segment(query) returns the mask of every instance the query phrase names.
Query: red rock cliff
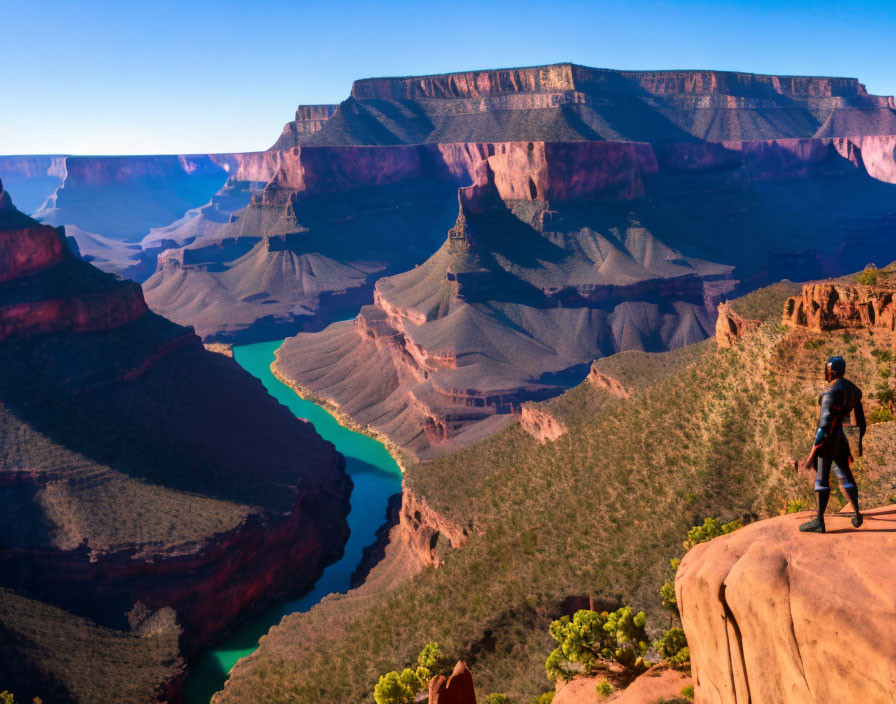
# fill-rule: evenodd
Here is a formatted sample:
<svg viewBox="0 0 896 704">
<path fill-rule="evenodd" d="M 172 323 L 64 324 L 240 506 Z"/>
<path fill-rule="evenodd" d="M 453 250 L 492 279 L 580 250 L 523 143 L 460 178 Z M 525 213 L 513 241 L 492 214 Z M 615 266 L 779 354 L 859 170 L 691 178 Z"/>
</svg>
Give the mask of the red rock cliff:
<svg viewBox="0 0 896 704">
<path fill-rule="evenodd" d="M 697 704 L 746 704 L 750 702 L 785 702 L 793 704 L 845 701 L 879 704 L 891 702 L 896 688 L 896 594 L 891 587 L 896 569 L 896 506 L 867 511 L 864 527 L 854 530 L 848 517 L 830 517 L 827 535 L 799 534 L 798 527 L 808 514 L 784 516 L 758 522 L 694 548 L 683 559 L 676 578 L 677 599 L 690 649 Z"/>
</svg>

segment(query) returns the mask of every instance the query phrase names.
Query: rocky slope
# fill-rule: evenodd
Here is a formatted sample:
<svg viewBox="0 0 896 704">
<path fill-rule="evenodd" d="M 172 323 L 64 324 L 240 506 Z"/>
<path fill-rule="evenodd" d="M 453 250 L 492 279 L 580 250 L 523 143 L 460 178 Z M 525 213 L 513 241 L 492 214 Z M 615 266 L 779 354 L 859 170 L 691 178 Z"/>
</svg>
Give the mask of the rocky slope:
<svg viewBox="0 0 896 704">
<path fill-rule="evenodd" d="M 682 561 L 676 581 L 677 598 L 690 648 L 697 703 L 732 704 L 743 702 L 790 702 L 797 704 L 845 700 L 879 703 L 891 701 L 896 685 L 896 602 L 891 586 L 896 569 L 893 556 L 896 545 L 896 506 L 869 510 L 864 527 L 854 530 L 848 517 L 830 517 L 827 535 L 802 535 L 797 528 L 809 513 L 762 521 L 692 549 Z"/>
<path fill-rule="evenodd" d="M 422 458 L 477 440 L 507 424 L 506 414 L 519 413 L 522 403 L 556 395 L 583 379 L 593 359 L 625 350 L 661 351 L 694 343 L 715 332 L 717 302 L 733 291 L 744 291 L 777 277 L 803 278 L 858 268 L 869 251 L 893 257 L 893 186 L 873 179 L 832 145 L 794 140 L 789 142 L 728 144 L 699 152 L 671 144 L 661 150 L 634 143 L 438 145 L 444 169 L 474 181 L 459 190 L 459 211 L 442 247 L 424 263 L 405 273 L 376 281 L 372 305 L 363 306 L 358 319 L 289 340 L 280 351 L 277 368 L 295 385 L 338 406 L 344 412 Z M 405 153 L 408 147 L 382 147 L 389 152 Z"/>
<path fill-rule="evenodd" d="M 812 485 L 793 471 L 793 458 L 804 456 L 812 443 L 823 361 L 833 354 L 846 354 L 850 377 L 865 391 L 870 424 L 863 457 L 853 465 L 865 507 L 888 505 L 896 487 L 893 424 L 882 411 L 893 389 L 892 339 L 855 326 L 817 331 L 779 324 L 786 300 L 801 291 L 798 284 L 774 285 L 729 302 L 733 314 L 762 323 L 724 348 L 709 340 L 670 352 L 627 351 L 597 360 L 589 380 L 556 398 L 536 404 L 564 422 L 566 433 L 545 445 L 514 425 L 472 446 L 406 467 L 403 487 L 412 518 L 389 545 L 408 549 L 407 536 L 420 535 L 424 559 L 434 556 L 426 539 L 438 533 L 434 552 L 439 565 L 363 600 L 325 600 L 309 613 L 290 616 L 268 635 L 254 654 L 240 663 L 217 700 L 221 704 L 241 704 L 292 693 L 304 700 L 337 703 L 368 701 L 379 675 L 413 660 L 423 643 L 437 639 L 448 657 L 468 662 L 479 693 L 506 692 L 516 701 L 530 701 L 551 686 L 544 677 L 544 662 L 553 645 L 546 626 L 573 603 L 628 604 L 647 612 L 651 638 L 669 626 L 669 613 L 660 607 L 659 587 L 672 575 L 668 559 L 680 556 L 687 530 L 708 516 L 753 521 L 781 514 L 800 501 L 811 506 Z M 441 538 L 459 527 L 464 539 L 457 550 Z M 885 288 L 894 275 L 890 267 L 880 271 L 878 285 Z M 855 276 L 829 283 L 854 286 Z M 672 686 L 656 697 L 674 698 Z M 342 656 L 349 648 L 356 655 L 347 663 Z M 867 663 L 873 656 L 860 642 Z"/>
<path fill-rule="evenodd" d="M 103 273 L 69 253 L 60 230 L 40 224 L 17 211 L 0 185 L 0 381 L 0 558 L 0 603 L 17 613 L 0 622 L 0 687 L 53 701 L 102 702 L 141 668 L 161 679 L 143 682 L 129 701 L 175 700 L 183 668 L 178 652 L 192 653 L 269 600 L 311 585 L 325 564 L 339 557 L 345 539 L 348 485 L 342 457 L 307 424 L 297 420 L 230 358 L 206 351 L 196 335 L 148 311 L 138 285 Z M 58 621 L 84 643 L 121 644 L 121 669 L 108 672 L 108 663 L 86 647 L 67 655 L 52 623 Z M 18 610 L 32 608 L 54 614 L 44 629 Z M 141 634 L 162 639 L 143 643 Z M 27 673 L 43 672 L 37 681 Z"/>
</svg>

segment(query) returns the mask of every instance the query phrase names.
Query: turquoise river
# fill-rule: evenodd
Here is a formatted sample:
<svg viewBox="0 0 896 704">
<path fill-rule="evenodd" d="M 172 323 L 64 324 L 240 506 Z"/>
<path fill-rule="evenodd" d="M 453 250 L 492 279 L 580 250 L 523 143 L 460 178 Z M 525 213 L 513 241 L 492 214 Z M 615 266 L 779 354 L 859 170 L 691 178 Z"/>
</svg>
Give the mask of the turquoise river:
<svg viewBox="0 0 896 704">
<path fill-rule="evenodd" d="M 214 693 L 222 689 L 232 667 L 239 659 L 252 653 L 257 647 L 259 638 L 288 613 L 308 610 L 327 594 L 347 591 L 350 577 L 360 562 L 363 548 L 374 542 L 376 529 L 384 522 L 388 497 L 401 491 L 401 472 L 395 461 L 379 441 L 340 426 L 327 411 L 318 405 L 300 398 L 295 392 L 275 378 L 270 369 L 276 351 L 282 340 L 234 347 L 235 360 L 247 371 L 260 379 L 270 394 L 299 417 L 311 421 L 320 435 L 334 444 L 346 459 L 348 472 L 354 483 L 348 520 L 351 531 L 342 559 L 327 567 L 310 592 L 300 599 L 274 606 L 240 624 L 226 640 L 191 664 L 184 694 L 185 704 L 207 704 Z"/>
</svg>

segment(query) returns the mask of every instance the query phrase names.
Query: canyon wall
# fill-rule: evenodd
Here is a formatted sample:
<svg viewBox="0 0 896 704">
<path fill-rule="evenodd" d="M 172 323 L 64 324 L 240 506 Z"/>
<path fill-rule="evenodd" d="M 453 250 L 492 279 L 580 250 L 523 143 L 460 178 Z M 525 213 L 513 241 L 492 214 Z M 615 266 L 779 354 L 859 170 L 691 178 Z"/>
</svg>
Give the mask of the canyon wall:
<svg viewBox="0 0 896 704">
<path fill-rule="evenodd" d="M 301 105 L 296 109 L 295 120 L 285 125 L 279 138 L 271 148 L 271 150 L 286 150 L 300 145 L 306 140 L 308 136 L 320 131 L 328 119 L 332 117 L 338 107 L 337 105 Z"/>
<path fill-rule="evenodd" d="M 0 430 L 5 438 L 0 494 L 5 510 L 0 522 L 0 586 L 60 608 L 107 633 L 128 632 L 146 614 L 172 612 L 171 628 L 180 628 L 180 646 L 187 655 L 210 643 L 248 613 L 273 600 L 308 589 L 325 565 L 340 557 L 347 534 L 346 516 L 351 482 L 344 472 L 344 459 L 305 422 L 296 419 L 230 358 L 204 350 L 197 335 L 148 312 L 138 285 L 100 272 L 67 251 L 62 229 L 42 225 L 14 210 L 0 183 L 0 368 Z M 79 672 L 91 679 L 93 652 L 78 652 Z M 180 670 L 161 689 L 177 699 L 183 676 Z"/>
</svg>

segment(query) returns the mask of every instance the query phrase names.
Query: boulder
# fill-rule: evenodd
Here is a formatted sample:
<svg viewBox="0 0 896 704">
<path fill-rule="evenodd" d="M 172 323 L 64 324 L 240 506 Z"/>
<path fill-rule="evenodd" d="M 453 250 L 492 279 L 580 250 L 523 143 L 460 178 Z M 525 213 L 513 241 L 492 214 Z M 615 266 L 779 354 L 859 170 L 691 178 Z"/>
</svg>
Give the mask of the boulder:
<svg viewBox="0 0 896 704">
<path fill-rule="evenodd" d="M 793 514 L 761 521 L 692 549 L 681 562 L 676 581 L 677 599 L 690 648 L 697 704 L 740 704 L 764 702 L 798 704 L 845 701 L 869 704 L 892 702 L 896 693 L 896 545 L 896 505 L 867 511 L 865 524 L 858 531 L 852 528 L 849 516 L 829 515 L 826 535 L 799 533 L 798 527 L 810 514 Z"/>
<path fill-rule="evenodd" d="M 429 686 L 429 704 L 476 704 L 476 699 L 472 676 L 463 661 L 458 661 L 449 677 L 438 675 L 431 679 Z"/>
</svg>

